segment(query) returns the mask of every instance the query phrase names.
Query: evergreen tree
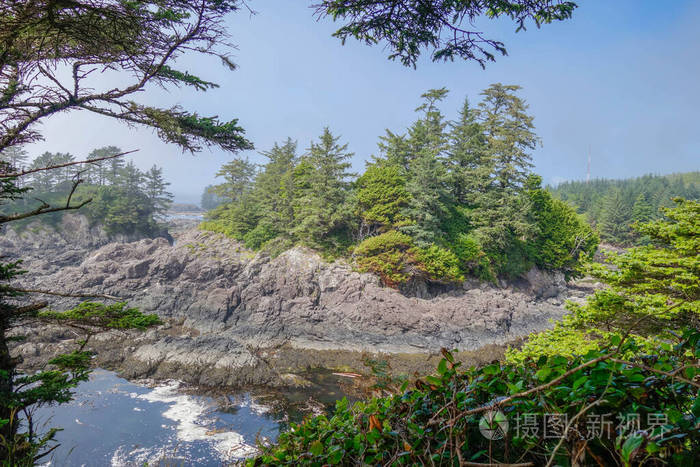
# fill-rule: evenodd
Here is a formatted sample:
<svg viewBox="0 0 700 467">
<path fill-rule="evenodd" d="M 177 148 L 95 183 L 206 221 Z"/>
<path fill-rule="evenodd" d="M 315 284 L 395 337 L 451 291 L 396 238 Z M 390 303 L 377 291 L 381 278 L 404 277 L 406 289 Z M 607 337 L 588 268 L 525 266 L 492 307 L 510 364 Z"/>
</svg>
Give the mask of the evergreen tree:
<svg viewBox="0 0 700 467">
<path fill-rule="evenodd" d="M 394 227 L 398 227 L 406 220 L 401 211 L 407 206 L 409 195 L 407 191 L 405 178 L 401 174 L 401 169 L 397 166 L 389 163 L 385 160 L 380 160 L 368 165 L 363 175 L 356 180 L 354 202 L 356 215 L 361 219 L 358 237 L 359 241 L 378 232 L 384 232 Z"/>
<path fill-rule="evenodd" d="M 599 229 L 603 240 L 615 244 L 627 244 L 630 234 L 630 226 L 632 222 L 630 210 L 630 206 L 625 203 L 620 189 L 614 188 L 608 192 L 603 201 Z"/>
<path fill-rule="evenodd" d="M 170 183 L 165 181 L 162 175 L 162 169 L 154 165 L 144 175 L 144 190 L 153 208 L 153 211 L 156 216 L 162 216 L 168 209 L 172 203 L 173 195 L 166 190 Z"/>
<path fill-rule="evenodd" d="M 50 170 L 52 171 L 40 171 L 32 174 L 31 186 L 37 191 L 42 192 L 48 192 L 59 182 L 59 173 L 56 171 Z M 37 169 L 52 166 L 54 162 L 54 154 L 49 152 L 45 152 L 34 159 L 28 169 Z"/>
<path fill-rule="evenodd" d="M 224 183 L 216 185 L 212 188 L 212 192 L 218 196 L 232 202 L 239 201 L 245 193 L 249 191 L 252 187 L 254 177 L 256 173 L 256 165 L 248 160 L 248 159 L 233 159 L 228 163 L 223 165 L 215 176 L 224 178 Z"/>
<path fill-rule="evenodd" d="M 143 173 L 136 167 L 132 161 L 130 161 L 121 169 L 115 184 L 116 185 L 124 189 L 128 196 L 135 196 L 142 193 L 143 186 L 145 178 Z"/>
<path fill-rule="evenodd" d="M 406 190 L 408 194 L 408 203 L 401 213 L 411 221 L 400 229 L 412 237 L 419 246 L 426 246 L 442 239 L 441 224 L 448 213 L 452 201 L 448 187 L 449 179 L 446 169 L 441 157 L 446 145 L 445 121 L 437 105 L 447 94 L 447 89 L 430 90 L 422 95 L 424 103 L 415 110 L 424 112 L 423 118 L 419 119 L 409 130 L 407 140 L 412 156 L 408 163 Z"/>
<path fill-rule="evenodd" d="M 297 162 L 297 143 L 289 137 L 282 146 L 275 143 L 271 150 L 261 153 L 269 160 L 255 179 L 255 196 L 261 210 L 261 214 L 266 220 L 272 230 L 279 233 L 290 231 L 294 218 L 294 208 L 293 204 L 294 190 L 293 170 Z"/>
<path fill-rule="evenodd" d="M 209 211 L 214 209 L 226 201 L 214 193 L 212 184 L 205 187 L 205 188 L 201 197 L 201 201 L 200 202 L 202 209 Z"/>
<path fill-rule="evenodd" d="M 511 193 L 522 187 L 530 172 L 532 165 L 530 151 L 535 149 L 539 140 L 534 131 L 533 117 L 526 113 L 528 107 L 524 101 L 515 94 L 522 88 L 515 85 L 503 85 L 499 83 L 492 85 L 481 93 L 483 99 L 479 106 L 479 115 L 481 124 L 487 140 L 488 148 L 488 155 L 491 159 L 495 169 L 494 176 L 499 187 L 505 194 Z"/>
<path fill-rule="evenodd" d="M 651 221 L 654 217 L 654 210 L 645 193 L 640 193 L 636 199 L 633 206 L 632 211 L 632 221 L 638 223 L 643 223 Z"/>
<path fill-rule="evenodd" d="M 100 186 L 106 184 L 111 180 L 116 180 L 120 171 L 124 165 L 124 160 L 119 157 L 114 159 L 95 162 L 88 165 L 88 170 L 87 175 L 89 182 Z M 94 150 L 88 155 L 88 159 L 96 159 L 118 154 L 122 152 L 118 147 L 112 146 L 105 146 L 107 147 L 98 148 Z"/>
<path fill-rule="evenodd" d="M 28 153 L 24 149 L 19 146 L 12 146 L 0 152 L 0 161 L 6 162 L 11 167 L 15 170 L 19 170 L 23 169 L 26 165 L 28 160 Z"/>
<path fill-rule="evenodd" d="M 481 126 L 477 120 L 477 112 L 470 107 L 468 99 L 465 99 L 457 121 L 452 122 L 449 137 L 447 164 L 450 175 L 450 184 L 454 199 L 458 204 L 474 206 L 479 195 L 487 191 L 492 183 L 491 177 L 494 169 L 491 163 L 492 159 L 488 158 L 486 152 L 486 140 Z"/>
<path fill-rule="evenodd" d="M 485 248 L 495 251 L 504 251 L 509 248 L 514 240 L 527 234 L 529 225 L 525 219 L 526 208 L 523 189 L 532 165 L 529 150 L 535 149 L 538 139 L 534 132 L 533 118 L 526 113 L 527 104 L 515 94 L 521 87 L 497 83 L 493 85 L 481 93 L 483 97 L 478 110 L 479 120 L 486 139 L 486 148 L 482 168 L 488 167 L 492 172 L 487 183 L 482 180 L 482 186 L 486 189 L 481 192 L 473 192 L 472 200 L 474 207 L 470 219 L 477 230 L 477 235 Z M 512 250 L 508 255 L 513 256 Z"/>
<path fill-rule="evenodd" d="M 77 169 L 71 166 L 59 168 L 55 170 L 56 173 L 57 183 L 65 183 L 70 181 L 76 175 Z M 67 153 L 54 153 L 51 162 L 52 165 L 59 165 L 69 163 L 74 161 L 75 159 L 71 154 Z"/>
<path fill-rule="evenodd" d="M 293 206 L 295 223 L 292 232 L 296 239 L 314 246 L 330 243 L 336 243 L 337 238 L 333 239 L 332 234 L 342 235 L 343 231 L 347 226 L 348 215 L 346 202 L 348 198 L 350 187 L 349 179 L 353 174 L 347 171 L 351 166 L 349 160 L 354 154 L 347 152 L 347 144 L 340 145 L 337 141 L 341 138 L 333 136 L 327 126 L 317 143 L 312 142 L 307 154 L 295 169 L 294 177 L 295 195 Z"/>
<path fill-rule="evenodd" d="M 122 158 L 113 158 L 106 161 L 106 180 L 107 184 L 112 185 L 117 185 L 121 182 L 119 180 L 126 163 Z M 105 155 L 109 155 L 113 150 L 115 154 L 122 151 L 115 147 L 109 147 L 109 153 L 105 147 Z"/>
</svg>

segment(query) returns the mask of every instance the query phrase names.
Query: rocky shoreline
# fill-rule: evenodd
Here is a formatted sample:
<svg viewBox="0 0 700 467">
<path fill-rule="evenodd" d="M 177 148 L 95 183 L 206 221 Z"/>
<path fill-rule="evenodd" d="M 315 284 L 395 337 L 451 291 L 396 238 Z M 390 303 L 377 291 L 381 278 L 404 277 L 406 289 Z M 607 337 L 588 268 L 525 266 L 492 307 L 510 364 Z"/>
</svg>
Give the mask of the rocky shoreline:
<svg viewBox="0 0 700 467">
<path fill-rule="evenodd" d="M 522 280 L 494 285 L 470 281 L 448 289 L 421 282 L 403 293 L 381 286 L 376 276 L 356 272 L 346 261 L 327 262 L 312 251 L 296 247 L 274 258 L 264 253 L 252 253 L 230 238 L 193 227 L 177 229 L 172 242 L 165 238 L 111 241 L 79 216 L 68 215 L 57 232 L 35 227 L 20 233 L 6 231 L 0 239 L 0 248 L 5 255 L 22 255 L 25 269 L 33 271 L 21 279 L 21 285 L 28 288 L 114 295 L 145 312 L 156 313 L 168 324 L 145 333 L 110 333 L 95 338 L 91 345 L 97 352 L 96 365 L 119 370 L 126 377 L 178 378 L 195 384 L 236 386 L 302 384 L 293 376 L 308 366 L 360 370 L 365 357 L 388 358 L 395 370 L 429 371 L 435 365 L 440 347 L 459 349 L 465 361 L 477 363 L 498 358 L 507 344 L 550 326 L 550 320 L 562 317 L 565 299 L 581 300 L 590 290 L 568 286 L 561 275 L 532 270 Z M 35 326 L 16 330 L 29 338 L 14 348 L 28 369 L 49 353 L 70 347 L 75 336 L 65 329 Z M 50 306 L 60 310 L 75 305 L 76 299 L 49 296 Z"/>
</svg>

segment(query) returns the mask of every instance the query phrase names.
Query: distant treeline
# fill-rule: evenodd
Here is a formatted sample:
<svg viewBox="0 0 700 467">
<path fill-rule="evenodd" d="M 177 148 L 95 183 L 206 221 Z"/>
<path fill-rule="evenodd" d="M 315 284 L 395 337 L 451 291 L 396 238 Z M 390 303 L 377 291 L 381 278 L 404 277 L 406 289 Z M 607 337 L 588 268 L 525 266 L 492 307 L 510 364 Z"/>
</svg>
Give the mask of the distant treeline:
<svg viewBox="0 0 700 467">
<path fill-rule="evenodd" d="M 586 182 L 579 181 L 562 183 L 556 187 L 548 187 L 549 191 L 557 198 L 574 205 L 579 213 L 585 215 L 590 224 L 598 229 L 602 241 L 623 246 L 645 243 L 646 239 L 630 227 L 636 222 L 642 223 L 662 218 L 661 208 L 671 208 L 674 204 L 671 198 L 678 197 L 693 200 L 700 199 L 700 172 L 692 172 L 667 175 L 647 175 L 636 178 L 617 180 L 597 179 Z"/>
<path fill-rule="evenodd" d="M 481 102 L 472 107 L 466 99 L 455 121 L 446 120 L 438 106 L 447 93 L 446 88 L 425 92 L 416 121 L 403 133 L 388 132 L 379 140 L 379 154 L 369 161 L 359 178 L 349 170 L 352 153 L 328 129 L 300 155 L 295 140 L 289 139 L 261 154 L 268 160 L 261 167 L 241 158 L 225 164 L 217 174 L 224 182 L 206 189 L 204 207 L 216 206 L 217 199 L 226 201 L 208 213 L 204 227 L 237 238 L 251 248 L 279 252 L 299 243 L 333 256 L 351 256 L 360 270 L 375 272 L 390 286 L 402 286 L 419 277 L 441 282 L 459 282 L 469 275 L 491 280 L 501 276 L 516 277 L 534 266 L 573 274 L 581 258 L 594 252 L 599 238 L 568 204 L 555 199 L 541 185 L 541 178 L 532 172 L 531 153 L 539 141 L 525 103 L 517 94 L 519 87 L 496 84 L 481 92 Z"/>
<path fill-rule="evenodd" d="M 0 207 L 3 212 L 22 212 L 37 208 L 43 202 L 53 205 L 63 204 L 79 178 L 82 182 L 76 187 L 73 198 L 75 204 L 87 199 L 93 200 L 79 210 L 93 222 L 102 224 L 109 234 L 132 234 L 155 235 L 163 231 L 159 222 L 171 204 L 172 194 L 167 191 L 169 183 L 164 180 L 161 167 L 154 166 L 146 172 L 141 171 L 131 162 L 126 163 L 121 157 L 85 164 L 81 164 L 50 170 L 44 170 L 22 177 L 26 191 L 22 198 Z M 0 160 L 8 163 L 16 170 L 31 170 L 60 165 L 75 161 L 75 157 L 68 153 L 56 153 L 46 152 L 31 160 L 27 152 L 18 148 L 12 148 L 0 154 Z M 121 153 L 121 149 L 113 146 L 97 148 L 89 154 L 88 159 L 98 159 Z M 60 223 L 63 212 L 42 215 L 33 219 L 54 225 Z M 18 222 L 20 229 L 23 224 Z"/>
</svg>

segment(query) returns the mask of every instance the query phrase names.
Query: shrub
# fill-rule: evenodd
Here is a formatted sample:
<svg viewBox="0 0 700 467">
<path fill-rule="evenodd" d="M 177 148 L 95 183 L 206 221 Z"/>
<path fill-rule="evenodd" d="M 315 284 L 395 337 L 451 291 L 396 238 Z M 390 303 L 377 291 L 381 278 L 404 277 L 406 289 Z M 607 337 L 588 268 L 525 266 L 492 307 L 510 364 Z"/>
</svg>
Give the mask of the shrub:
<svg viewBox="0 0 700 467">
<path fill-rule="evenodd" d="M 260 446 L 261 454 L 247 461 L 248 466 L 271 465 L 506 465 L 594 465 L 692 465 L 700 450 L 700 404 L 697 398 L 698 384 L 692 381 L 698 374 L 697 361 L 700 357 L 700 330 L 688 329 L 681 336 L 679 344 L 661 348 L 653 355 L 644 355 L 636 339 L 614 334 L 602 350 L 590 350 L 584 355 L 572 358 L 557 356 L 528 359 L 516 364 L 498 363 L 462 371 L 452 355 L 446 350 L 435 375 L 415 381 L 415 387 L 409 390 L 407 383 L 397 395 L 371 399 L 351 405 L 345 399 L 338 401 L 333 417 L 323 415 L 306 419 L 302 424 L 291 424 L 290 430 L 281 434 L 274 445 Z M 509 422 L 509 428 L 502 429 L 499 437 L 486 437 L 493 425 L 487 415 L 495 409 L 500 411 L 499 420 Z"/>
<path fill-rule="evenodd" d="M 260 249 L 263 244 L 276 237 L 278 233 L 273 227 L 266 223 L 260 223 L 255 228 L 243 235 L 243 241 L 246 247 L 256 250 Z"/>
<path fill-rule="evenodd" d="M 599 241 L 598 236 L 574 209 L 564 202 L 554 198 L 549 192 L 540 188 L 528 190 L 528 195 L 531 205 L 528 216 L 530 223 L 534 226 L 535 232 L 534 238 L 530 239 L 527 246 L 528 255 L 540 269 L 564 271 L 567 277 L 578 275 L 578 270 L 582 260 L 592 258 L 597 248 Z"/>
<path fill-rule="evenodd" d="M 460 268 L 463 273 L 472 275 L 482 280 L 491 281 L 495 281 L 495 276 L 490 263 L 486 254 L 483 250 L 479 242 L 474 235 L 461 233 L 457 235 L 451 247 L 452 251 L 458 259 Z"/>
<path fill-rule="evenodd" d="M 431 245 L 426 248 L 420 248 L 416 247 L 411 250 L 416 263 L 416 268 L 425 274 L 428 279 L 444 282 L 460 282 L 464 280 L 462 273 L 459 266 L 459 260 L 455 254 L 451 251 L 435 245 Z"/>
<path fill-rule="evenodd" d="M 367 238 L 355 248 L 354 253 L 358 265 L 361 271 L 374 273 L 380 276 L 384 284 L 394 288 L 408 279 L 407 270 L 412 261 L 409 251 L 413 245 L 413 240 L 407 235 L 393 230 L 377 236 Z"/>
</svg>

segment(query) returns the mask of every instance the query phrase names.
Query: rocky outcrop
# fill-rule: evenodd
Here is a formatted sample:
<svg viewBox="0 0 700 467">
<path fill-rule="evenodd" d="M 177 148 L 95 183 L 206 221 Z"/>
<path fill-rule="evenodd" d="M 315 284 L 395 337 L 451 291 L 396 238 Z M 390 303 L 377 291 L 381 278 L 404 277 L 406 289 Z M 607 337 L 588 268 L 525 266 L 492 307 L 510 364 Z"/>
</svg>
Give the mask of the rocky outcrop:
<svg viewBox="0 0 700 467">
<path fill-rule="evenodd" d="M 131 360 L 135 373 L 151 374 L 164 366 L 210 369 L 209 375 L 259 367 L 266 354 L 276 349 L 316 351 L 381 352 L 414 354 L 434 352 L 442 347 L 474 350 L 488 344 L 502 344 L 550 326 L 550 320 L 562 317 L 562 301 L 570 296 L 563 277 L 532 270 L 523 280 L 500 287 L 474 281 L 427 298 L 408 296 L 381 285 L 375 276 L 358 272 L 343 261 L 328 263 L 311 251 L 296 247 L 274 258 L 262 253 L 255 254 L 225 236 L 192 228 L 177 235 L 175 245 L 162 238 L 141 240 L 129 243 L 110 243 L 81 256 L 76 254 L 71 265 L 64 263 L 60 270 L 33 267 L 49 258 L 29 257 L 28 266 L 34 272 L 23 279 L 26 286 L 72 292 L 116 295 L 145 312 L 153 312 L 189 331 L 184 335 L 169 335 L 140 341 L 124 358 Z M 51 298 L 52 306 L 59 309 L 73 305 L 71 299 Z"/>
</svg>

